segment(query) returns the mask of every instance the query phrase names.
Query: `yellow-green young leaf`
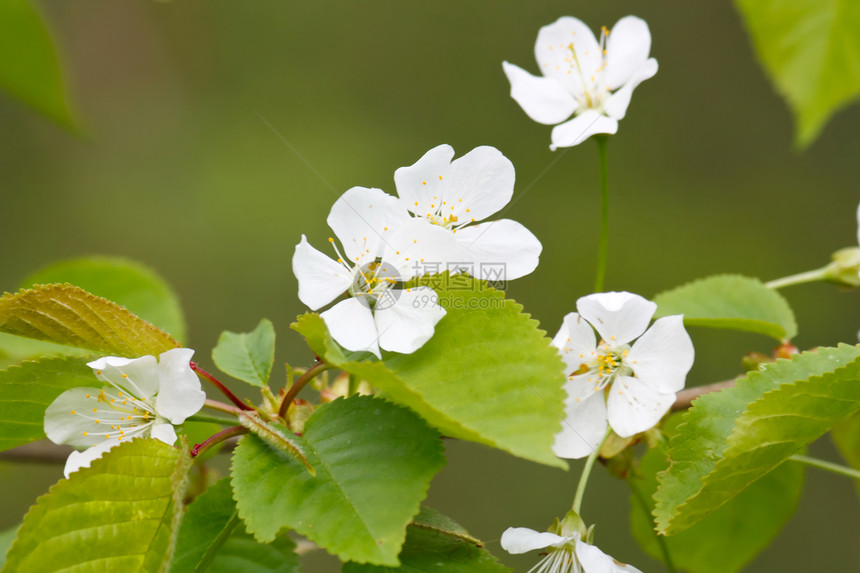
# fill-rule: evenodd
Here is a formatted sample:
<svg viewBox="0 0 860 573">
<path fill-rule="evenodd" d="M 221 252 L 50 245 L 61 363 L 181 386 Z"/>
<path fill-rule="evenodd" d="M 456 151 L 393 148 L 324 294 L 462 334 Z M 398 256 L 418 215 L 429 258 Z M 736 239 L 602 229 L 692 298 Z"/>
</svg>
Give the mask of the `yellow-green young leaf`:
<svg viewBox="0 0 860 573">
<path fill-rule="evenodd" d="M 0 532 L 0 567 L 4 566 L 7 552 L 17 535 L 18 530 L 20 526 L 16 525 L 4 531 Z"/>
<path fill-rule="evenodd" d="M 787 302 L 779 293 L 767 287 L 757 279 L 738 275 L 718 275 L 695 281 L 656 295 L 653 300 L 658 304 L 657 317 L 682 314 L 686 325 L 736 330 L 764 334 L 780 341 L 793 338 L 797 333 L 797 327 L 793 313 Z"/>
<path fill-rule="evenodd" d="M 258 326 L 251 333 L 236 333 L 225 331 L 220 335 L 217 345 L 212 352 L 212 358 L 217 367 L 222 371 L 233 377 L 257 386 L 263 387 L 267 385 L 274 360 L 275 350 L 275 332 L 272 323 L 266 319 L 262 319 Z"/>
<path fill-rule="evenodd" d="M 511 570 L 499 563 L 483 546 L 481 542 L 471 536 L 457 523 L 434 510 L 423 508 L 419 514 L 407 528 L 406 541 L 400 554 L 401 566 L 396 568 L 349 562 L 343 568 L 343 573 L 503 573 Z"/>
<path fill-rule="evenodd" d="M 757 481 L 730 501 L 682 533 L 662 538 L 675 567 L 689 573 L 735 573 L 757 556 L 772 541 L 795 511 L 803 489 L 803 465 L 789 462 L 780 466 Z M 657 487 L 656 473 L 665 470 L 668 465 L 665 449 L 661 444 L 646 453 L 641 460 L 635 477 L 630 478 L 631 494 L 631 526 L 634 537 L 642 548 L 656 559 L 664 560 L 651 515 L 654 505 L 652 497 Z M 676 414 L 663 427 L 663 434 L 669 436 L 674 433 L 673 427 L 681 416 Z M 648 509 L 642 506 L 643 500 Z"/>
<path fill-rule="evenodd" d="M 857 32 L 860 27 L 860 4 L 855 0 L 736 0 L 736 4 L 750 34 L 757 56 L 779 92 L 787 101 L 795 117 L 796 127 L 796 145 L 801 148 L 808 146 L 817 136 L 832 115 L 860 94 L 860 36 Z"/>
<path fill-rule="evenodd" d="M 45 437 L 43 425 L 46 408 L 63 392 L 74 387 L 100 385 L 90 368 L 86 366 L 85 359 L 69 357 L 43 359 L 37 362 L 26 362 L 19 366 L 13 366 L 0 372 L 0 451 L 40 439 Z"/>
<path fill-rule="evenodd" d="M 667 470 L 659 474 L 659 487 L 655 495 L 655 521 L 659 531 L 671 535 L 684 531 L 718 508 L 843 420 L 860 410 L 860 346 L 841 345 L 837 348 L 821 348 L 764 366 L 738 381 L 736 387 L 699 397 L 684 416 L 669 444 L 668 456 L 672 463 Z"/>
<path fill-rule="evenodd" d="M 129 357 L 156 355 L 180 345 L 171 336 L 133 314 L 124 307 L 69 284 L 40 285 L 14 294 L 7 293 L 0 297 L 0 332 L 91 350 L 104 354 Z"/>
<path fill-rule="evenodd" d="M 154 439 L 135 439 L 111 450 L 87 468 L 71 474 L 70 479 L 60 481 L 30 509 L 7 556 L 6 570 L 18 573 L 43 573 L 59 569 L 79 571 L 117 571 L 160 572 L 166 569 L 172 554 L 183 510 L 182 502 L 192 461 L 185 448 L 177 449 Z"/>
<path fill-rule="evenodd" d="M 406 526 L 418 511 L 431 479 L 445 463 L 439 435 L 409 410 L 371 396 L 353 396 L 326 404 L 317 409 L 306 424 L 304 435 L 295 437 L 317 473 L 312 476 L 302 463 L 252 434 L 243 437 L 233 454 L 232 484 L 239 515 L 259 542 L 269 542 L 285 527 L 294 530 L 341 559 L 395 566 L 406 532 Z"/>
<path fill-rule="evenodd" d="M 168 333 L 179 341 L 186 341 L 186 329 L 185 320 L 176 294 L 163 278 L 150 268 L 135 261 L 118 257 L 86 257 L 56 263 L 42 269 L 27 277 L 19 286 L 25 289 L 40 284 L 68 283 L 123 306 L 133 313 Z"/>
<path fill-rule="evenodd" d="M 75 123 L 66 96 L 63 79 L 58 60 L 51 38 L 42 16 L 30 0 L 1 0 L 0 5 L 0 87 L 38 112 L 68 127 L 73 127 Z"/>
<path fill-rule="evenodd" d="M 332 340 L 321 317 L 314 314 L 302 315 L 292 327 L 303 335 L 314 352 L 328 363 L 366 380 L 392 400 L 410 407 L 446 435 L 489 445 L 526 459 L 566 469 L 566 463 L 555 456 L 551 448 L 564 416 L 564 368 L 560 356 L 536 321 L 522 311 L 522 306 L 482 282 L 465 276 L 450 277 L 440 275 L 423 281 L 438 293 L 438 302 L 448 313 L 436 326 L 434 337 L 412 354 L 384 353 L 382 362 L 356 360 L 357 355 L 344 353 Z"/>
</svg>

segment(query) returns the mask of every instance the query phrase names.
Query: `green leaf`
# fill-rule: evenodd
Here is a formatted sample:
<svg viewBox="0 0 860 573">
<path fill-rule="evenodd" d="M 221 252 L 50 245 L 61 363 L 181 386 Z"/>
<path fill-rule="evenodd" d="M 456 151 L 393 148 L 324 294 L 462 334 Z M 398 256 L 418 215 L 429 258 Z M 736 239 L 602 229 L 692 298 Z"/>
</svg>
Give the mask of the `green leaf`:
<svg viewBox="0 0 860 573">
<path fill-rule="evenodd" d="M 781 465 L 696 524 L 679 534 L 663 538 L 675 567 L 689 573 L 733 573 L 740 570 L 770 544 L 794 512 L 801 497 L 803 486 L 803 465 L 790 463 Z M 635 489 L 631 497 L 631 526 L 634 537 L 643 549 L 656 559 L 663 559 L 650 513 L 654 507 L 652 497 L 657 487 L 656 473 L 669 467 L 664 447 L 658 446 L 648 451 L 641 460 L 636 477 L 631 479 L 630 486 Z M 664 434 L 671 435 L 670 422 L 663 428 Z M 639 497 L 649 506 L 647 510 L 643 509 Z"/>
<path fill-rule="evenodd" d="M 779 92 L 787 101 L 794 115 L 796 124 L 796 145 L 801 148 L 808 146 L 818 135 L 831 116 L 840 108 L 846 105 L 860 94 L 860 35 L 856 34 L 860 26 L 860 4 L 854 0 L 736 0 L 736 4 L 750 34 L 757 56 Z"/>
<path fill-rule="evenodd" d="M 444 280 L 447 274 L 427 280 L 436 291 L 448 314 L 437 324 L 434 336 L 421 348 L 411 354 L 384 353 L 384 362 L 357 362 L 354 355 L 347 356 L 332 340 L 321 317 L 314 314 L 302 315 L 292 327 L 303 335 L 314 352 L 328 363 L 366 380 L 394 401 L 410 407 L 446 435 L 489 445 L 523 458 L 552 466 L 566 468 L 567 464 L 553 454 L 552 445 L 564 417 L 564 368 L 560 356 L 536 321 L 522 312 L 522 306 L 504 298 L 504 294 L 466 276 L 459 276 Z"/>
<path fill-rule="evenodd" d="M 186 448 L 181 451 L 154 439 L 136 439 L 116 447 L 86 468 L 72 474 L 70 479 L 60 481 L 30 509 L 8 554 L 6 568 L 21 573 L 55 571 L 60 563 L 65 570 L 90 571 L 125 571 L 158 572 L 165 568 L 171 557 L 182 512 L 182 501 L 191 461 Z"/>
<path fill-rule="evenodd" d="M 26 278 L 20 286 L 25 289 L 38 284 L 69 283 L 97 296 L 102 297 L 125 307 L 131 312 L 170 334 L 177 340 L 186 341 L 186 329 L 185 320 L 177 296 L 164 279 L 151 269 L 137 262 L 117 257 L 87 257 L 57 263 L 40 270 Z"/>
<path fill-rule="evenodd" d="M 860 412 L 841 422 L 834 427 L 831 434 L 834 443 L 841 454 L 851 467 L 856 469 L 860 469 Z M 860 496 L 860 481 L 855 481 L 855 485 Z"/>
<path fill-rule="evenodd" d="M 194 573 L 206 571 L 211 573 L 215 571 L 253 573 L 280 572 L 289 573 L 298 571 L 300 561 L 294 551 L 296 545 L 284 535 L 268 545 L 260 544 L 246 533 L 237 513 L 229 478 L 224 478 L 209 488 L 190 505 L 183 519 L 170 571 L 174 573 Z"/>
<path fill-rule="evenodd" d="M 38 112 L 68 127 L 75 127 L 75 122 L 67 100 L 61 70 L 51 37 L 40 13 L 34 4 L 27 0 L 3 0 L 0 4 L 0 87 Z"/>
<path fill-rule="evenodd" d="M 129 357 L 138 357 L 144 355 L 156 355 L 180 345 L 172 337 L 117 304 L 89 293 L 80 288 L 66 284 L 39 285 L 38 287 L 13 294 L 7 293 L 0 297 L 0 332 L 87 349 L 106 354 Z"/>
<path fill-rule="evenodd" d="M 222 371 L 238 379 L 260 387 L 265 387 L 268 382 L 274 360 L 275 350 L 275 332 L 272 324 L 268 319 L 263 319 L 253 332 L 240 334 L 226 331 L 220 335 L 217 345 L 212 352 L 212 358 L 217 367 Z"/>
<path fill-rule="evenodd" d="M 347 562 L 341 571 L 345 573 L 501 573 L 511 570 L 501 565 L 482 545 L 479 541 L 472 537 L 456 522 L 428 508 L 422 508 L 421 512 L 407 528 L 406 540 L 400 555 L 401 566 L 397 568 Z"/>
<path fill-rule="evenodd" d="M 780 341 L 793 338 L 798 332 L 793 312 L 783 297 L 772 289 L 768 288 L 757 279 L 736 275 L 718 275 L 698 280 L 659 294 L 653 300 L 658 304 L 657 317 L 683 314 L 685 325 L 737 330 L 763 334 Z"/>
<path fill-rule="evenodd" d="M 32 360 L 47 356 L 88 356 L 93 353 L 88 350 L 12 335 L 0 332 L 0 367 L 3 368 L 20 363 L 26 360 Z"/>
<path fill-rule="evenodd" d="M 61 393 L 71 388 L 99 384 L 92 371 L 81 358 L 63 357 L 61 358 L 48 358 L 35 362 L 26 362 L 19 366 L 13 366 L 0 372 L 0 451 L 40 439 L 45 437 L 43 425 L 45 410 Z"/>
<path fill-rule="evenodd" d="M 672 465 L 659 475 L 660 485 L 655 496 L 655 516 L 658 530 L 667 534 L 676 534 L 686 529 L 719 507 L 840 422 L 860 409 L 860 346 L 841 345 L 837 348 L 822 348 L 767 365 L 739 380 L 736 387 L 700 397 L 683 417 L 677 433 L 670 441 L 669 454 Z"/>
<path fill-rule="evenodd" d="M 249 531 L 261 542 L 269 542 L 284 527 L 291 528 L 342 559 L 396 566 L 398 553 L 405 537 L 405 527 L 419 510 L 420 501 L 425 497 L 430 479 L 445 465 L 439 435 L 410 411 L 374 397 L 355 396 L 323 405 L 308 419 L 303 436 L 295 436 L 317 472 L 313 477 L 302 463 L 252 434 L 243 437 L 233 454 L 232 483 L 239 513 Z"/>
<path fill-rule="evenodd" d="M 0 566 L 3 566 L 6 560 L 6 555 L 10 547 L 17 535 L 20 525 L 17 525 L 0 532 Z"/>
</svg>

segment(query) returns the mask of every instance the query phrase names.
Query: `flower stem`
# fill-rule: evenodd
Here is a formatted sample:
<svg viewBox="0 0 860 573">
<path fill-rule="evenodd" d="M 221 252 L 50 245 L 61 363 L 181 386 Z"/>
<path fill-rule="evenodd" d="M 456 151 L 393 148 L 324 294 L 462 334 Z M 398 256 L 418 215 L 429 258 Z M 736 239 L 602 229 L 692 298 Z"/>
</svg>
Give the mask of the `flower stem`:
<svg viewBox="0 0 860 573">
<path fill-rule="evenodd" d="M 232 426 L 234 427 L 227 428 L 210 437 L 200 444 L 195 444 L 191 450 L 191 457 L 197 457 L 215 445 L 224 441 L 232 437 L 242 435 L 249 432 L 249 430 L 242 426 Z"/>
<path fill-rule="evenodd" d="M 239 415 L 241 411 L 239 408 L 220 402 L 214 400 L 206 399 L 204 403 L 204 407 L 205 407 L 222 412 L 235 416 Z"/>
<path fill-rule="evenodd" d="M 601 225 L 598 250 L 598 260 L 597 271 L 595 281 L 594 292 L 602 292 L 603 288 L 607 262 L 608 258 L 609 222 L 608 170 L 607 165 L 607 146 L 608 136 L 604 135 L 599 135 L 594 137 L 598 147 L 600 168 L 601 190 Z"/>
<path fill-rule="evenodd" d="M 292 385 L 287 392 L 282 401 L 279 408 L 279 417 L 284 418 L 290 405 L 304 386 L 317 375 L 332 367 L 324 362 L 319 361 L 310 368 L 297 380 Z"/>
<path fill-rule="evenodd" d="M 577 487 L 573 504 L 572 509 L 575 513 L 581 517 L 580 510 L 588 479 L 594 464 L 599 455 L 600 449 L 611 431 L 609 428 L 606 434 L 599 444 L 587 458 Z"/>
<path fill-rule="evenodd" d="M 203 414 L 198 413 L 186 419 L 186 422 L 197 422 L 214 423 L 224 425 L 230 425 L 235 423 L 235 419 L 229 419 L 221 417 L 210 416 Z"/>
<path fill-rule="evenodd" d="M 665 536 L 659 535 L 652 527 L 652 531 L 660 548 L 666 568 L 668 573 L 676 573 L 666 541 Z M 635 483 L 633 478 L 627 480 L 634 497 L 644 512 L 644 514 L 650 518 L 651 514 L 651 509 L 644 495 Z"/>
<path fill-rule="evenodd" d="M 822 267 L 822 268 L 793 275 L 773 280 L 765 283 L 765 286 L 774 290 L 789 286 L 825 280 L 825 272 L 828 267 Z"/>
<path fill-rule="evenodd" d="M 212 375 L 200 368 L 193 360 L 190 364 L 191 369 L 218 388 L 224 395 L 240 409 L 245 410 L 253 410 L 253 408 L 244 403 L 223 384 Z"/>
<path fill-rule="evenodd" d="M 856 480 L 860 480 L 860 470 L 850 468 L 837 464 L 818 459 L 800 455 L 795 455 L 788 458 L 792 461 L 805 464 L 814 467 L 851 478 Z"/>
</svg>

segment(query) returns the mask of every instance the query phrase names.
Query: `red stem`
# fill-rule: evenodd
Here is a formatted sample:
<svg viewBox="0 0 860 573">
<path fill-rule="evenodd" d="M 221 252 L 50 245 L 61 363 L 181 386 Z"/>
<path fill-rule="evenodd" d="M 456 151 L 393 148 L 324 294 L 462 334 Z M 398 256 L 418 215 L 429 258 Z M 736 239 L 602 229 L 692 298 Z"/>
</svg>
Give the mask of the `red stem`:
<svg viewBox="0 0 860 573">
<path fill-rule="evenodd" d="M 196 457 L 208 450 L 213 446 L 226 440 L 232 437 L 242 435 L 249 432 L 249 430 L 242 426 L 236 426 L 227 428 L 215 434 L 199 444 L 195 444 L 191 451 L 191 456 Z"/>
<path fill-rule="evenodd" d="M 215 386 L 235 405 L 242 410 L 253 410 L 253 408 L 244 403 L 223 384 L 212 375 L 200 368 L 195 362 L 191 361 L 190 364 L 190 368 Z"/>
<path fill-rule="evenodd" d="M 321 372 L 330 368 L 330 366 L 324 362 L 319 361 L 310 368 L 297 380 L 293 384 L 287 392 L 280 405 L 278 414 L 280 418 L 285 418 L 289 406 L 304 386 Z"/>
</svg>

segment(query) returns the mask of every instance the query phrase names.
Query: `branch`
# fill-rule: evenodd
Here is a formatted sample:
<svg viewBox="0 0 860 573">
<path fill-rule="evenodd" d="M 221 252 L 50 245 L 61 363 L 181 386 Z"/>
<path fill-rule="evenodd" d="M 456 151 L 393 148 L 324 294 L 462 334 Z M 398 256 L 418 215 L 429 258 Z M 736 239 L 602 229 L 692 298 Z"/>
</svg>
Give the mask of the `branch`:
<svg viewBox="0 0 860 573">
<path fill-rule="evenodd" d="M 690 407 L 693 400 L 704 394 L 718 391 L 735 386 L 735 380 L 729 380 L 691 388 L 685 389 L 677 393 L 675 402 L 671 408 L 672 412 L 686 409 Z"/>
</svg>

